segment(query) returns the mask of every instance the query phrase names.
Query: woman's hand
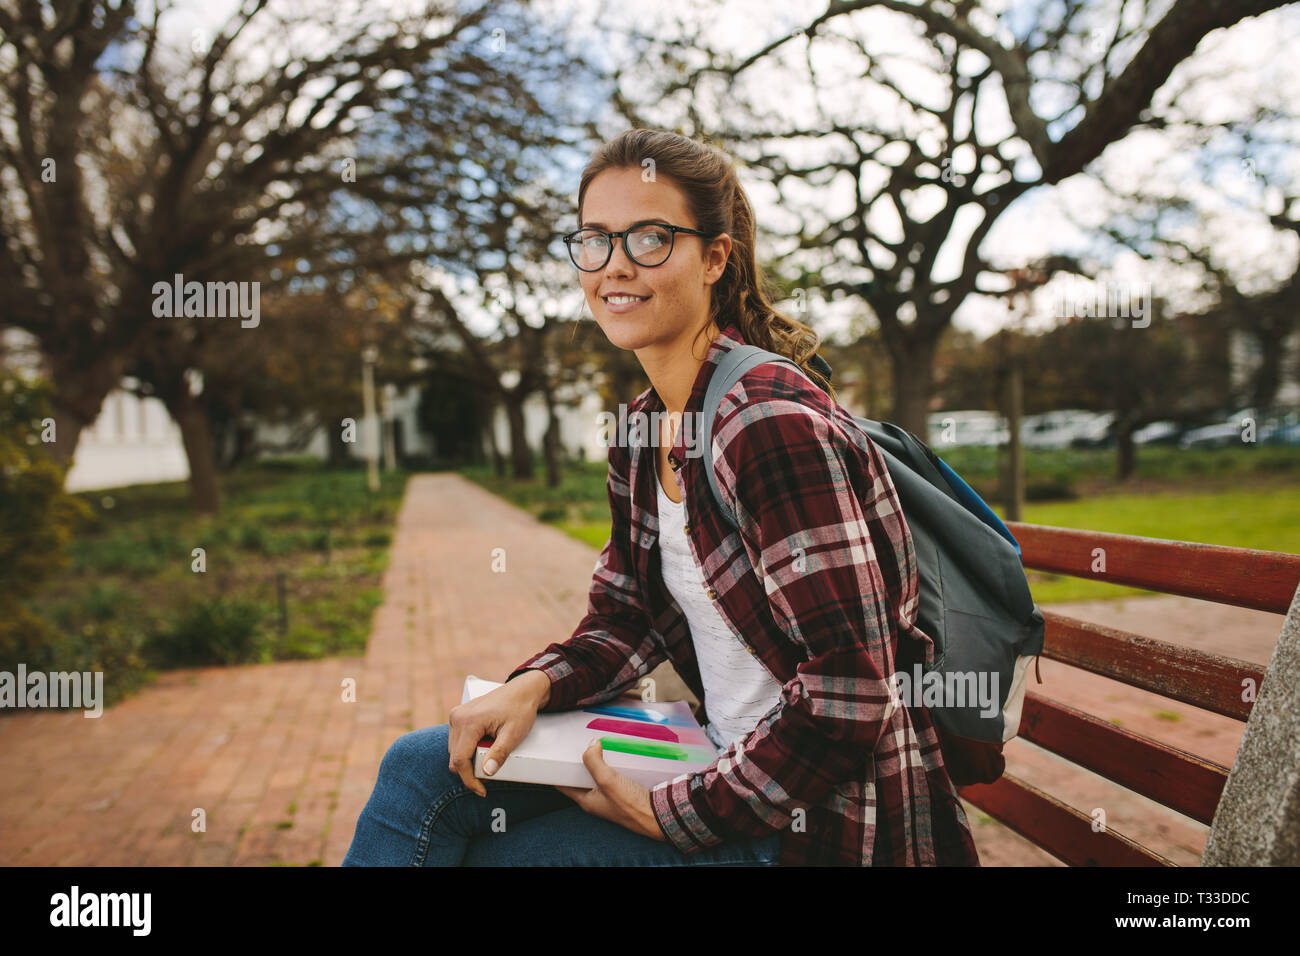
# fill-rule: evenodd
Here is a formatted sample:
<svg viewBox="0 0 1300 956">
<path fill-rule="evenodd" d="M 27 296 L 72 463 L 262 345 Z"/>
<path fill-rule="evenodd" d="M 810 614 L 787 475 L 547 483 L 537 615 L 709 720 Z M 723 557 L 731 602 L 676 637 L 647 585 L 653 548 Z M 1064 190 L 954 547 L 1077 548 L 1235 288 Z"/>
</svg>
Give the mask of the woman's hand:
<svg viewBox="0 0 1300 956">
<path fill-rule="evenodd" d="M 497 770 L 513 750 L 529 733 L 535 721 L 537 712 L 549 699 L 550 681 L 542 671 L 529 670 L 488 693 L 452 708 L 449 713 L 449 769 L 458 774 L 467 788 L 482 797 L 486 797 L 486 787 L 474 774 L 474 757 L 480 739 L 491 736 L 495 741 L 484 759 L 484 770 L 489 776 Z"/>
<path fill-rule="evenodd" d="M 574 800 L 584 811 L 623 826 L 632 831 L 662 842 L 667 842 L 653 811 L 648 789 L 614 770 L 604 760 L 599 738 L 590 743 L 583 755 L 584 764 L 597 784 L 592 790 L 556 786 L 557 790 Z"/>
</svg>

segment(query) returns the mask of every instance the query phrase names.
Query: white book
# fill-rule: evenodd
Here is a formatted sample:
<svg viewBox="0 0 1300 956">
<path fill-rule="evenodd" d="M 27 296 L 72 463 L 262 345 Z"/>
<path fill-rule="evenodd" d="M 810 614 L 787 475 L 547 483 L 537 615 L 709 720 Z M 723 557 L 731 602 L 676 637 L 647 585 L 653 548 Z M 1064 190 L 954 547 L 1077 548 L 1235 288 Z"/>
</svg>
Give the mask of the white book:
<svg viewBox="0 0 1300 956">
<path fill-rule="evenodd" d="M 568 712 L 539 713 L 531 730 L 493 775 L 484 774 L 481 767 L 492 744 L 490 740 L 481 741 L 475 751 L 474 774 L 481 778 L 591 789 L 596 785 L 581 757 L 594 736 L 602 739 L 603 758 L 611 768 L 648 788 L 680 775 L 705 769 L 715 762 L 718 751 L 700 727 L 686 702 L 655 703 L 620 696 L 602 704 Z M 490 692 L 503 684 L 470 676 L 466 680 L 461 703 Z"/>
</svg>

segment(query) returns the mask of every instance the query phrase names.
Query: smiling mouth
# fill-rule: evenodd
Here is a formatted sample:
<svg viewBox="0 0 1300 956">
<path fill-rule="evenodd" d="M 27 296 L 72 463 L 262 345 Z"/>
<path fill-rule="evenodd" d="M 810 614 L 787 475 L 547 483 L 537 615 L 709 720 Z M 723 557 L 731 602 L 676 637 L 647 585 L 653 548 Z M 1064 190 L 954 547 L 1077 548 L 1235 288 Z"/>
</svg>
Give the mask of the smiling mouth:
<svg viewBox="0 0 1300 956">
<path fill-rule="evenodd" d="M 619 294 L 615 294 L 602 297 L 605 302 L 612 305 L 631 304 L 638 302 L 647 300 L 650 296 L 638 296 Z"/>
</svg>

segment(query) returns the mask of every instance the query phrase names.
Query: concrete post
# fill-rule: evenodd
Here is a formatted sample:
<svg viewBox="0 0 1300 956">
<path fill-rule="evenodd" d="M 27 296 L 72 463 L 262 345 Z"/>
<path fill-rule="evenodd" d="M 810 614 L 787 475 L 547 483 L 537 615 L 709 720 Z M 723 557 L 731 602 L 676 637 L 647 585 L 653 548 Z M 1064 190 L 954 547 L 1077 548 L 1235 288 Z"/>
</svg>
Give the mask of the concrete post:
<svg viewBox="0 0 1300 956">
<path fill-rule="evenodd" d="M 1300 866 L 1300 591 L 1298 587 L 1287 614 L 1215 815 L 1201 862 L 1201 866 Z"/>
</svg>

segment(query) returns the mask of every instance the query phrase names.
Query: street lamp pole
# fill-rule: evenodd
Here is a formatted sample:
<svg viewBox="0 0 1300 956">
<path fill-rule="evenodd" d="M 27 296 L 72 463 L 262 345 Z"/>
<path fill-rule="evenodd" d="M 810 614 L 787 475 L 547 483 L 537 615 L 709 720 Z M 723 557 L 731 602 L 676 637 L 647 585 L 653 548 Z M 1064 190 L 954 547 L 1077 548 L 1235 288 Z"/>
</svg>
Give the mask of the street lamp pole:
<svg viewBox="0 0 1300 956">
<path fill-rule="evenodd" d="M 378 357 L 378 349 L 370 344 L 362 350 L 363 368 L 363 396 L 366 431 L 367 483 L 370 492 L 377 492 L 379 488 L 378 461 L 379 447 L 378 423 L 375 408 L 374 379 L 374 366 Z"/>
<path fill-rule="evenodd" d="M 395 384 L 388 382 L 384 386 L 381 392 L 381 406 L 383 422 L 383 443 L 384 469 L 390 471 L 396 469 L 394 403 L 397 390 Z"/>
</svg>

